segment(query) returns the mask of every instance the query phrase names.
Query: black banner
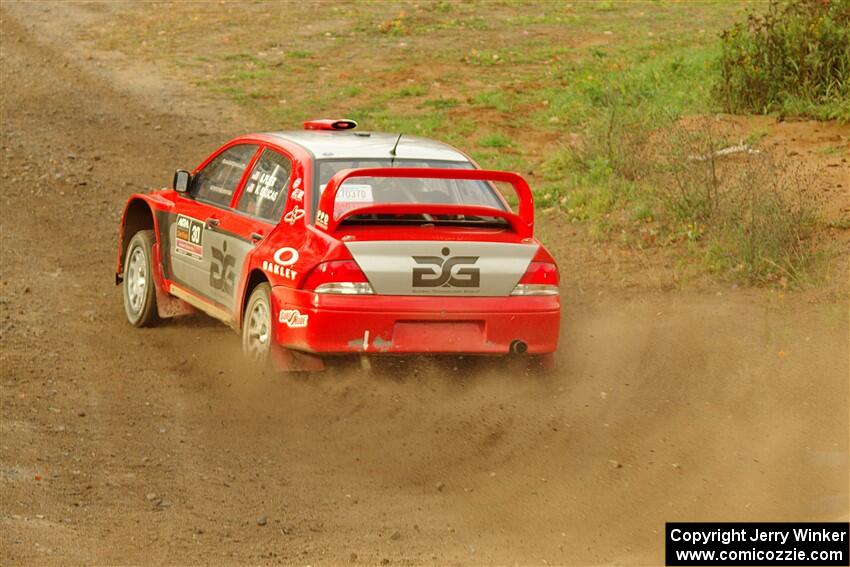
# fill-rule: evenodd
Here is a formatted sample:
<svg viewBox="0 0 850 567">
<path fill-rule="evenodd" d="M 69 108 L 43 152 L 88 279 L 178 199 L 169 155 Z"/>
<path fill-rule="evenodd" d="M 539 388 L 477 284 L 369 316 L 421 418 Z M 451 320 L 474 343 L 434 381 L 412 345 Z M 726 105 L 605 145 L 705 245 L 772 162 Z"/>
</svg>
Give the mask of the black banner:
<svg viewBox="0 0 850 567">
<path fill-rule="evenodd" d="M 695 523 L 667 523 L 665 537 L 665 557 L 667 566 L 702 565 L 731 565 L 850 566 L 850 523 L 844 522 L 754 523 Z"/>
</svg>

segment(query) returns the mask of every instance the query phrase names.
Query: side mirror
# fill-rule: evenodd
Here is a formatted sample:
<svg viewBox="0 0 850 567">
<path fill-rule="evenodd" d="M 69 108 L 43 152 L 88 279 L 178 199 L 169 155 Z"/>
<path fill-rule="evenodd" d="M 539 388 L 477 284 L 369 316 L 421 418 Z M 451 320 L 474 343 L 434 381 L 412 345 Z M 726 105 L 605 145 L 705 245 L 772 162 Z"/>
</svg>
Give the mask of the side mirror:
<svg viewBox="0 0 850 567">
<path fill-rule="evenodd" d="M 179 169 L 175 171 L 173 179 L 173 189 L 179 193 L 184 193 L 188 192 L 192 177 L 190 171 Z"/>
</svg>

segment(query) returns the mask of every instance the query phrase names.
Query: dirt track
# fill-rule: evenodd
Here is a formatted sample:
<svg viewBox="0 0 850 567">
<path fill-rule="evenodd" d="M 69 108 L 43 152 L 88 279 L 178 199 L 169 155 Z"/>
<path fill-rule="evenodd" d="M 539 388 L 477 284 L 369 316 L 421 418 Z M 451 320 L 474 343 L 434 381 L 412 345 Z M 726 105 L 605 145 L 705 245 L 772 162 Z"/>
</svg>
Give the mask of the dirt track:
<svg viewBox="0 0 850 567">
<path fill-rule="evenodd" d="M 118 215 L 128 193 L 166 182 L 175 167 L 192 165 L 232 134 L 260 126 L 219 101 L 196 107 L 192 93 L 149 75 L 129 81 L 101 60 L 89 60 L 57 34 L 64 22 L 58 12 L 40 16 L 37 28 L 25 28 L 27 5 L 2 10 L 2 290 L 0 412 L 0 564 L 197 563 L 461 563 L 661 563 L 665 520 L 831 520 L 848 518 L 848 316 L 846 303 L 809 302 L 807 295 L 754 292 L 613 293 L 581 294 L 569 289 L 570 267 L 565 270 L 564 320 L 559 375 L 544 379 L 493 369 L 455 371 L 453 366 L 423 360 L 378 375 L 336 370 L 309 380 L 253 377 L 241 371 L 237 335 L 204 317 L 169 322 L 158 329 L 134 330 L 126 324 L 112 273 Z"/>
</svg>

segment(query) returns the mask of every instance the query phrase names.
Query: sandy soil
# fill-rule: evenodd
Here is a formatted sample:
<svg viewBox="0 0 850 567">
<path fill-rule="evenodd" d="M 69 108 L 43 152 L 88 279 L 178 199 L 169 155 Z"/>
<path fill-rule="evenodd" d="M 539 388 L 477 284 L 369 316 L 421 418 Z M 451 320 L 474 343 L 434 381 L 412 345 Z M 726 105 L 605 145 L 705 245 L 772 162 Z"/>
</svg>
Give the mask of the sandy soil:
<svg viewBox="0 0 850 567">
<path fill-rule="evenodd" d="M 229 136 L 258 126 L 226 103 L 207 99 L 146 69 L 93 53 L 69 40 L 67 16 L 28 5 L 4 5 L 2 16 L 2 221 L 0 275 L 0 564 L 340 564 L 535 564 L 662 563 L 664 521 L 848 519 L 848 304 L 815 294 L 721 289 L 671 292 L 616 289 L 616 282 L 583 278 L 580 293 L 569 282 L 581 266 L 565 265 L 563 337 L 556 376 L 526 376 L 505 368 L 416 359 L 371 375 L 343 367 L 309 379 L 252 376 L 241 370 L 237 335 L 203 316 L 171 321 L 158 328 L 137 330 L 127 326 L 112 275 L 118 216 L 128 193 L 167 182 L 174 167 L 192 165 Z"/>
</svg>

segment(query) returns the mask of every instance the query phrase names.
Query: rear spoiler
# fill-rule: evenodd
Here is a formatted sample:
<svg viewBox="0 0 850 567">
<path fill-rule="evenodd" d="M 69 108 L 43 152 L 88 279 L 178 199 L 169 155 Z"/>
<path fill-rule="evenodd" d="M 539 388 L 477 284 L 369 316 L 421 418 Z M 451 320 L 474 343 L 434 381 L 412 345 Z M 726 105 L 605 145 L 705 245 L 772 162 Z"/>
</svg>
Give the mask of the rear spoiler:
<svg viewBox="0 0 850 567">
<path fill-rule="evenodd" d="M 329 181 L 320 199 L 315 225 L 329 233 L 334 232 L 345 218 L 353 215 L 370 214 L 422 214 L 487 216 L 505 219 L 517 234 L 523 237 L 533 236 L 534 213 L 533 198 L 527 182 L 518 173 L 488 170 L 474 170 L 439 168 L 360 168 L 342 170 L 335 174 Z M 380 204 L 363 206 L 346 211 L 335 218 L 333 214 L 335 200 L 339 189 L 346 180 L 358 177 L 407 178 L 449 179 L 502 182 L 509 183 L 513 188 L 519 200 L 518 214 L 488 206 L 451 204 L 419 203 Z"/>
</svg>

